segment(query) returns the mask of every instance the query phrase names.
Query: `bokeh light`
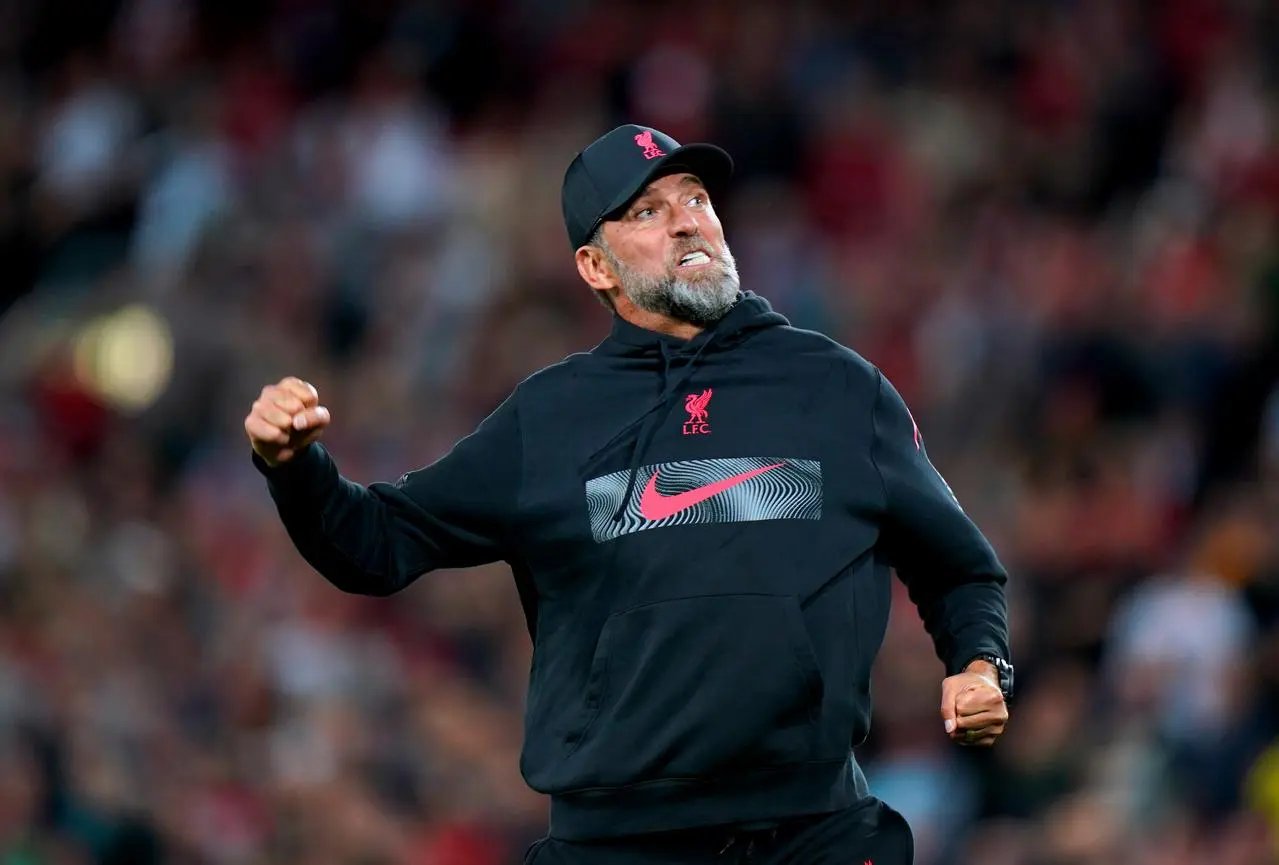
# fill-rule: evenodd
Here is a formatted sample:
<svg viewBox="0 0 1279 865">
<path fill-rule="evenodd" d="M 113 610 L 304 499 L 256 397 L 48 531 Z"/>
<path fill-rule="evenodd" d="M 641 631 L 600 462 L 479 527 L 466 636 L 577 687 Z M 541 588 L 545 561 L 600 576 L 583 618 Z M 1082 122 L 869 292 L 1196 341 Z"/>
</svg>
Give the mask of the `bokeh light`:
<svg viewBox="0 0 1279 865">
<path fill-rule="evenodd" d="M 129 305 L 119 310 L 94 319 L 83 326 L 74 338 L 75 371 L 78 381 L 93 394 L 115 408 L 127 412 L 139 412 L 151 406 L 163 393 L 172 376 L 174 359 L 174 343 L 172 331 L 165 319 L 153 308 L 143 305 Z"/>
</svg>

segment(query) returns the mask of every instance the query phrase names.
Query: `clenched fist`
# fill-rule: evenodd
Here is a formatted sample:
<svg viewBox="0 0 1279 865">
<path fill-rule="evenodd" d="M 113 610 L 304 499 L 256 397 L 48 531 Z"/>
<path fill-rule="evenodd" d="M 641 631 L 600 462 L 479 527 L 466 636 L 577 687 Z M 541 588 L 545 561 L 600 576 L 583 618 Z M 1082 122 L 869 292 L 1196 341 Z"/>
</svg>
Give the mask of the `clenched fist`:
<svg viewBox="0 0 1279 865">
<path fill-rule="evenodd" d="M 962 745 L 987 747 L 993 744 L 1004 731 L 1009 715 L 1007 706 L 999 684 L 998 672 L 989 662 L 975 660 L 964 672 L 943 680 L 941 712 L 949 739 Z"/>
<path fill-rule="evenodd" d="M 312 385 L 294 377 L 286 377 L 277 384 L 264 387 L 243 424 L 254 451 L 271 467 L 287 461 L 318 438 L 330 421 L 329 409 L 319 404 L 318 392 Z"/>
</svg>

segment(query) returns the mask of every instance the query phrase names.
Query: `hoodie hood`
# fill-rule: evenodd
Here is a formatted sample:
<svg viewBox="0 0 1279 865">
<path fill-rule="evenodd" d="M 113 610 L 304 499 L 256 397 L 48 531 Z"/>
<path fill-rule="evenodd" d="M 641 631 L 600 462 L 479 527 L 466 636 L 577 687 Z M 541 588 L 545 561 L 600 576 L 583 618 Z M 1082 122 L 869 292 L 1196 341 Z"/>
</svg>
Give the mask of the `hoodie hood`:
<svg viewBox="0 0 1279 865">
<path fill-rule="evenodd" d="M 713 341 L 720 349 L 725 348 L 754 331 L 771 327 L 789 325 L 789 321 L 779 313 L 775 312 L 767 300 L 751 291 L 741 292 L 734 305 L 716 322 L 691 339 L 687 340 L 639 327 L 615 315 L 611 332 L 608 338 L 593 351 L 597 354 L 635 356 L 661 351 L 660 346 L 665 345 L 667 351 L 678 355 L 695 354 Z"/>
<path fill-rule="evenodd" d="M 692 376 L 703 353 L 731 349 L 759 330 L 789 325 L 789 320 L 774 310 L 765 298 L 748 291 L 739 294 L 737 301 L 721 319 L 688 340 L 642 328 L 615 315 L 610 336 L 592 352 L 602 357 L 649 358 L 658 361 L 661 383 L 659 396 L 645 411 L 628 422 L 591 459 L 610 451 L 630 436 L 631 453 L 628 483 L 620 505 L 612 516 L 615 521 L 622 518 L 633 494 L 639 470 L 655 432 L 678 403 L 680 390 Z"/>
</svg>

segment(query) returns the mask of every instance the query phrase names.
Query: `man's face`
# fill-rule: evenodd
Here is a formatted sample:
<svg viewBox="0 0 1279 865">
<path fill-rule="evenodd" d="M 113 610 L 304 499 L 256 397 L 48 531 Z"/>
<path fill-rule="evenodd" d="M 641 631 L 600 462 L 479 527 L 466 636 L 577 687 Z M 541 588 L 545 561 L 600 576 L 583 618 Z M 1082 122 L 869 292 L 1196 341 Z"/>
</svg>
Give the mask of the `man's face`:
<svg viewBox="0 0 1279 865">
<path fill-rule="evenodd" d="M 694 175 L 683 173 L 658 178 L 617 218 L 603 224 L 604 255 L 622 292 L 637 308 L 699 326 L 709 325 L 723 316 L 734 303 L 741 286 L 734 259 L 724 239 L 722 228 L 702 183 Z"/>
</svg>

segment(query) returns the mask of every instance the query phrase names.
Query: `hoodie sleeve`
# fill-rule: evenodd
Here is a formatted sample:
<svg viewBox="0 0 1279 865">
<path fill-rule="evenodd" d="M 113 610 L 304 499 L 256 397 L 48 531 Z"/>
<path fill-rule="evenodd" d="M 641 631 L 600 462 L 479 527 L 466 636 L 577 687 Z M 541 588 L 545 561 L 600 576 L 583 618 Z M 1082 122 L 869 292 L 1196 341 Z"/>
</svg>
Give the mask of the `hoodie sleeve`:
<svg viewBox="0 0 1279 865">
<path fill-rule="evenodd" d="M 254 453 L 253 463 L 263 475 L 287 533 L 304 559 L 339 590 L 355 594 L 385 596 L 403 589 L 429 570 L 484 565 L 504 558 L 520 480 L 522 447 L 513 395 L 440 460 L 403 476 L 394 484 L 379 482 L 364 486 L 342 477 L 327 450 L 317 442 L 288 462 L 272 469 Z"/>
<path fill-rule="evenodd" d="M 872 458 L 881 477 L 886 501 L 886 516 L 880 543 L 888 561 L 896 570 L 918 610 L 949 676 L 960 672 L 976 655 L 988 653 L 1009 659 L 1006 598 L 1003 590 L 1008 576 L 991 545 L 961 507 L 947 483 L 930 462 L 917 427 L 901 395 L 880 372 L 873 416 Z"/>
</svg>

